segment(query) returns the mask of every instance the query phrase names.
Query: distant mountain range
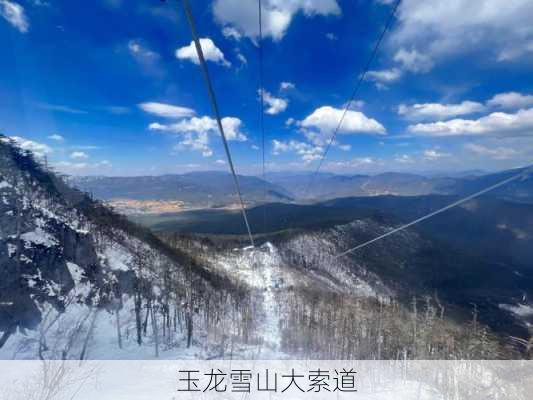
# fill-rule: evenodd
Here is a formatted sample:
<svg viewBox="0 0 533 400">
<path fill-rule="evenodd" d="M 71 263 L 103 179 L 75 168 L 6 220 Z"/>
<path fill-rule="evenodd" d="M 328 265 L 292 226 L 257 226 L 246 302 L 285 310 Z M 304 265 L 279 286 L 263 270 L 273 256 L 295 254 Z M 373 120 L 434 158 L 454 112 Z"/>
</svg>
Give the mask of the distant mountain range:
<svg viewBox="0 0 533 400">
<path fill-rule="evenodd" d="M 233 179 L 230 173 L 211 171 L 209 172 L 195 172 L 179 175 L 145 176 L 133 177 L 69 177 L 71 184 L 99 199 L 106 200 L 122 199 L 139 200 L 161 200 L 165 201 L 178 200 L 183 201 L 186 205 L 198 207 L 215 207 L 237 203 Z M 266 188 L 266 202 L 279 201 L 293 201 L 291 194 L 281 187 L 253 176 L 240 176 L 239 181 L 244 199 L 247 203 L 256 203 L 263 200 Z"/>
<path fill-rule="evenodd" d="M 329 173 L 319 173 L 312 179 L 312 174 L 307 172 L 291 173 L 280 172 L 267 174 L 267 183 L 258 177 L 240 175 L 239 179 L 244 199 L 249 205 L 264 202 L 292 202 L 296 201 L 313 202 L 345 197 L 362 197 L 386 195 L 401 196 L 418 196 L 435 194 L 465 196 L 480 190 L 520 172 L 522 170 L 516 169 L 495 173 L 479 175 L 479 171 L 461 174 L 426 176 L 406 173 L 390 172 L 371 176 L 367 175 L 341 175 Z M 234 184 L 230 173 L 215 171 L 208 171 L 174 175 L 127 177 L 71 177 L 70 182 L 78 188 L 102 200 L 114 200 L 119 199 L 142 200 L 183 201 L 186 206 L 198 208 L 210 208 L 235 204 L 237 200 L 235 194 Z M 518 202 L 533 203 L 533 176 L 526 179 L 513 182 L 489 193 L 487 196 Z M 267 195 L 264 199 L 265 188 Z"/>
<path fill-rule="evenodd" d="M 406 173 L 389 172 L 371 176 L 365 175 L 339 175 L 328 173 L 320 173 L 313 177 L 311 173 L 293 174 L 283 174 L 277 173 L 268 175 L 269 181 L 284 188 L 296 198 L 304 200 L 323 200 L 355 196 L 362 197 L 383 195 L 406 196 L 416 196 L 433 194 L 450 195 L 468 195 L 485 188 L 522 171 L 522 169 L 516 169 L 501 172 L 481 175 L 476 173 L 454 174 L 450 176 L 439 175 L 432 177 Z M 487 194 L 492 197 L 521 202 L 533 202 L 533 177 L 530 176 L 526 179 L 513 182 Z"/>
</svg>

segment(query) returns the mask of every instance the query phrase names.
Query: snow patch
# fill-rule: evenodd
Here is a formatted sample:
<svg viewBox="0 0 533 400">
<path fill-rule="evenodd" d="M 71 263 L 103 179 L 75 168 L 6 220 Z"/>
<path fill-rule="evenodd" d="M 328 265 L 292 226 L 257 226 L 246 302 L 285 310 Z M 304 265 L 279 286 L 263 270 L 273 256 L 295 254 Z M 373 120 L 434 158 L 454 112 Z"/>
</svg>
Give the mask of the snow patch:
<svg viewBox="0 0 533 400">
<path fill-rule="evenodd" d="M 499 306 L 500 308 L 511 312 L 516 315 L 520 317 L 529 317 L 533 316 L 533 306 L 529 305 L 521 304 L 514 305 L 506 304 L 500 304 Z"/>
<path fill-rule="evenodd" d="M 58 245 L 57 240 L 51 235 L 40 227 L 37 227 L 34 231 L 28 232 L 21 235 L 21 239 L 25 241 L 25 247 L 30 249 L 32 244 L 42 245 L 46 247 L 52 247 Z"/>
<path fill-rule="evenodd" d="M 128 271 L 131 269 L 132 259 L 132 255 L 128 252 L 122 246 L 116 245 L 108 246 L 106 247 L 103 253 L 103 257 L 107 260 L 109 267 L 113 270 L 117 270 Z"/>
</svg>

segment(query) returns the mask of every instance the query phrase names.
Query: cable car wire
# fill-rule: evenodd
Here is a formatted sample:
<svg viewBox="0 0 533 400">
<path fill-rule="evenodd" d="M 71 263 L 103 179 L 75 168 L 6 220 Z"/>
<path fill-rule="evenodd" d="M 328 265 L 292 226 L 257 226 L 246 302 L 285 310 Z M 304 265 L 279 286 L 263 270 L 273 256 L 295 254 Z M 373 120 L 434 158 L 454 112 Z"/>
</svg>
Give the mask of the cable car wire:
<svg viewBox="0 0 533 400">
<path fill-rule="evenodd" d="M 412 226 L 444 212 L 478 197 L 488 192 L 498 188 L 511 182 L 520 179 L 525 179 L 529 177 L 529 175 L 533 173 L 533 167 L 529 167 L 519 173 L 512 176 L 475 193 L 454 202 L 444 207 L 430 213 L 392 230 L 373 239 L 358 245 L 335 256 L 335 258 L 339 258 L 369 245 L 389 236 L 404 230 Z"/>
<path fill-rule="evenodd" d="M 248 219 L 244 202 L 242 196 L 238 178 L 234 166 L 227 140 L 222 123 L 216 98 L 205 59 L 197 32 L 196 26 L 193 14 L 188 0 L 182 0 L 186 15 L 188 21 L 198 57 L 203 74 L 212 108 L 214 113 L 228 162 L 233 178 L 236 193 L 239 201 L 242 214 L 246 227 L 250 242 L 252 247 L 255 247 L 255 245 L 252 233 Z"/>
<path fill-rule="evenodd" d="M 332 134 L 315 170 L 311 177 L 304 193 L 304 197 L 308 192 L 312 185 L 322 166 L 324 161 L 327 156 L 332 145 L 334 143 L 338 133 L 343 123 L 347 113 L 357 94 L 365 78 L 383 40 L 386 33 L 390 28 L 394 19 L 397 10 L 402 0 L 397 0 L 391 12 L 383 30 L 380 35 L 366 64 L 361 75 L 360 76 L 355 87 L 347 101 L 340 119 Z"/>
<path fill-rule="evenodd" d="M 267 221 L 266 209 L 267 187 L 265 161 L 265 140 L 264 117 L 264 77 L 263 54 L 263 44 L 262 21 L 262 1 L 258 0 L 259 31 L 258 45 L 259 63 L 259 85 L 260 107 L 260 122 L 262 142 L 262 168 L 263 190 L 263 231 L 266 232 L 266 219 Z"/>
</svg>

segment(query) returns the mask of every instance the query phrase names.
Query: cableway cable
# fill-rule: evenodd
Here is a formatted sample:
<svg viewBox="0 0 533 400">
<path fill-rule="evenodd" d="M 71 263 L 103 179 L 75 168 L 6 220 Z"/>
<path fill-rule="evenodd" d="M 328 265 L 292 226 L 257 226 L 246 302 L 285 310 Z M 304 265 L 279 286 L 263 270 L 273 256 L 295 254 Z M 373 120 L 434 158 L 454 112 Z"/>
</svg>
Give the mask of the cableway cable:
<svg viewBox="0 0 533 400">
<path fill-rule="evenodd" d="M 386 33 L 390 28 L 394 19 L 397 10 L 402 0 L 398 0 L 393 7 L 388 19 L 383 30 L 380 35 L 366 64 L 361 75 L 360 76 L 354 89 L 345 105 L 343 112 L 339 121 L 331 136 L 314 172 L 310 178 L 304 194 L 304 198 L 311 187 L 322 166 L 324 161 L 328 154 L 331 147 L 334 142 L 348 112 L 365 78 L 383 40 Z"/>
<path fill-rule="evenodd" d="M 523 170 L 519 173 L 512 176 L 475 193 L 454 202 L 444 207 L 430 213 L 392 230 L 373 239 L 358 245 L 335 256 L 335 258 L 339 258 L 369 245 L 396 233 L 404 230 L 412 226 L 455 207 L 474 199 L 488 192 L 498 188 L 511 182 L 520 179 L 525 179 L 529 177 L 529 175 L 533 173 L 533 167 L 530 167 Z"/>
<path fill-rule="evenodd" d="M 247 215 L 245 205 L 242 196 L 238 178 L 234 166 L 227 140 L 221 120 L 219 109 L 207 66 L 197 32 L 195 22 L 190 5 L 189 0 L 182 0 L 185 11 L 200 64 L 206 84 L 209 97 L 214 114 L 217 121 L 218 128 L 220 133 L 230 169 L 232 174 L 236 192 L 240 204 L 242 215 L 244 220 L 251 245 L 255 247 L 254 241 Z"/>
<path fill-rule="evenodd" d="M 263 190 L 263 230 L 266 234 L 266 225 L 267 217 L 266 213 L 267 187 L 265 161 L 265 140 L 264 117 L 264 77 L 263 54 L 263 43 L 262 20 L 262 1 L 258 0 L 259 31 L 258 45 L 259 63 L 259 85 L 260 107 L 260 122 L 262 146 L 261 145 L 262 153 L 262 168 Z"/>
</svg>

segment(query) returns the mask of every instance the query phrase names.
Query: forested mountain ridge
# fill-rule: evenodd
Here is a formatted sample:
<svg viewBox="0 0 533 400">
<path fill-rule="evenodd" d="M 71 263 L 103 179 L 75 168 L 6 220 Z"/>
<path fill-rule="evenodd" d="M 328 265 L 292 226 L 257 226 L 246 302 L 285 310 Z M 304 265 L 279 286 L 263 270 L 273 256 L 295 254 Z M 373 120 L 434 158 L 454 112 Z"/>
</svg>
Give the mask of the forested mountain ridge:
<svg viewBox="0 0 533 400">
<path fill-rule="evenodd" d="M 62 180 L 42 166 L 30 153 L 22 150 L 3 136 L 0 140 L 0 354 L 2 358 L 69 358 L 102 357 L 110 347 L 94 343 L 116 341 L 119 355 L 106 357 L 116 358 L 158 353 L 163 346 L 182 350 L 186 347 L 179 340 L 192 341 L 194 321 L 202 321 L 201 315 L 205 306 L 211 303 L 212 311 L 236 301 L 240 294 L 239 289 L 231 287 L 229 282 L 198 265 L 193 258 L 168 247 L 148 231 L 133 224 L 82 193 L 67 186 Z M 137 348 L 129 356 L 125 348 Z M 199 322 L 196 327 L 200 332 L 203 324 Z M 88 354 L 90 346 L 94 348 L 94 354 Z"/>
</svg>

